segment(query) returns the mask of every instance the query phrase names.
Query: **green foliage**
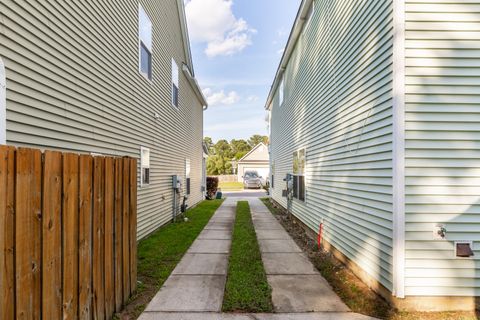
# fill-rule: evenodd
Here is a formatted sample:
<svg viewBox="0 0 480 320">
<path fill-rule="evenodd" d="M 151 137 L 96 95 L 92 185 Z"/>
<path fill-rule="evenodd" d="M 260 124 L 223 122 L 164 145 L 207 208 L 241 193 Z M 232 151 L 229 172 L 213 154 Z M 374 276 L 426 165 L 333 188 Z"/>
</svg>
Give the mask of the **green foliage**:
<svg viewBox="0 0 480 320">
<path fill-rule="evenodd" d="M 240 201 L 237 205 L 237 211 L 235 224 L 233 232 L 231 254 L 229 260 L 228 274 L 223 303 L 223 312 L 273 312 L 273 307 L 271 293 L 271 288 L 268 283 L 261 256 L 252 220 L 249 206 L 247 201 Z"/>
<path fill-rule="evenodd" d="M 269 141 L 269 140 L 268 136 L 256 135 L 254 135 L 248 139 L 248 143 L 250 146 L 252 148 L 259 144 L 259 143 L 263 143 L 262 142 L 267 145 Z"/>
<path fill-rule="evenodd" d="M 247 140 L 241 139 L 232 139 L 229 143 L 227 140 L 223 139 L 215 143 L 213 141 L 210 137 L 205 137 L 204 141 L 209 151 L 209 156 L 207 160 L 207 175 L 216 175 L 233 174 L 232 162 L 240 159 L 248 153 L 254 147 L 261 142 L 268 143 L 268 136 L 254 135 Z"/>
</svg>

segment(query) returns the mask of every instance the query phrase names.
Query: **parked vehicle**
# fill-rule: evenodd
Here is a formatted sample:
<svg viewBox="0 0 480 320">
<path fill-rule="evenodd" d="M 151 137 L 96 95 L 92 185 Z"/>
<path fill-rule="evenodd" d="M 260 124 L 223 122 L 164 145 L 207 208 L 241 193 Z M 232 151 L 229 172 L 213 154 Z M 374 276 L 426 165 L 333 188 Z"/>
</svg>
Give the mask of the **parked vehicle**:
<svg viewBox="0 0 480 320">
<path fill-rule="evenodd" d="M 262 178 L 258 173 L 257 171 L 246 171 L 243 177 L 244 183 L 243 181 L 244 187 L 245 189 L 256 188 L 260 189 L 263 185 Z"/>
</svg>

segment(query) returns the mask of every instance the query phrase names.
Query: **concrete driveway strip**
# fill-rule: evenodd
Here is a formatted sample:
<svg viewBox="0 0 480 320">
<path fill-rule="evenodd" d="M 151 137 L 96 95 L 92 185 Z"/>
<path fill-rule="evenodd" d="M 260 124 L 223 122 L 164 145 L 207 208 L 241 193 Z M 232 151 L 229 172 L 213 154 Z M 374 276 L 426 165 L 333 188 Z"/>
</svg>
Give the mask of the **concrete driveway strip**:
<svg viewBox="0 0 480 320">
<path fill-rule="evenodd" d="M 342 313 L 333 312 L 310 313 L 288 313 L 266 314 L 236 314 L 214 313 L 180 313 L 164 312 L 166 313 L 158 312 L 144 312 L 138 320 L 375 320 L 375 318 L 348 312 Z"/>
<path fill-rule="evenodd" d="M 266 219 L 271 218 L 272 215 L 263 203 L 258 199 L 249 199 L 250 208 L 255 217 L 253 221 L 257 236 L 268 281 L 272 289 L 272 299 L 275 312 L 291 313 L 314 312 L 348 312 L 349 309 L 334 292 L 325 279 L 318 273 L 313 265 L 305 256 L 291 237 L 286 238 L 283 227 L 277 222 L 274 226 L 280 228 L 269 227 Z M 267 230 L 271 236 L 267 236 Z"/>
<path fill-rule="evenodd" d="M 232 200 L 226 200 L 217 211 L 208 224 L 212 226 L 218 226 L 218 228 L 208 229 L 206 228 L 194 242 L 160 290 L 148 305 L 142 318 L 146 319 L 151 316 L 150 312 L 162 314 L 166 312 L 173 312 L 173 314 L 180 312 L 217 312 L 221 311 L 226 280 L 229 254 L 231 245 L 231 238 L 237 203 Z"/>
</svg>

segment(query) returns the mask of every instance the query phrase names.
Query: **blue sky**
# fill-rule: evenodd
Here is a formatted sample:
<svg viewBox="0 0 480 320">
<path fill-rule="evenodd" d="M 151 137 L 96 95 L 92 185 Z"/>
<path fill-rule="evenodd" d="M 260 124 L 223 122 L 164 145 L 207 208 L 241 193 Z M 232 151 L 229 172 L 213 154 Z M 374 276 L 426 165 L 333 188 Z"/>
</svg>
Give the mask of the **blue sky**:
<svg viewBox="0 0 480 320">
<path fill-rule="evenodd" d="M 209 109 L 205 112 L 204 131 L 205 136 L 210 136 L 214 140 L 247 138 L 254 134 L 266 134 L 266 128 L 264 104 L 280 60 L 301 0 L 186 0 L 186 7 L 195 73 L 210 104 Z"/>
</svg>

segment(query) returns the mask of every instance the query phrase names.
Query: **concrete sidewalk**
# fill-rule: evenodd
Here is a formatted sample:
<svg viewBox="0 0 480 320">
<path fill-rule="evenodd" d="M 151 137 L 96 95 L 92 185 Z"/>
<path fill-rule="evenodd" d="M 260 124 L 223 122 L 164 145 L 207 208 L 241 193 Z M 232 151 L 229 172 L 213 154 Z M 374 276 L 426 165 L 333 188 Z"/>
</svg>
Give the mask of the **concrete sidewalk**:
<svg viewBox="0 0 480 320">
<path fill-rule="evenodd" d="M 340 320 L 373 320 L 374 318 L 352 313 L 334 292 L 283 228 L 261 201 L 256 198 L 231 197 L 224 202 L 192 245 L 160 290 L 147 307 L 139 319 L 144 320 L 164 319 L 169 320 Z M 269 284 L 272 288 L 273 304 L 276 314 L 226 314 L 221 312 L 228 267 L 228 262 L 237 202 L 242 200 L 249 201 L 253 220 Z"/>
<path fill-rule="evenodd" d="M 325 279 L 321 275 L 265 205 L 258 199 L 248 199 L 264 265 L 268 281 L 272 289 L 272 298 L 275 312 L 299 313 L 308 312 L 346 312 L 351 311 L 333 291 Z"/>
<path fill-rule="evenodd" d="M 236 202 L 227 199 L 216 212 L 169 277 L 160 290 L 148 305 L 141 319 L 154 319 L 156 313 L 171 312 L 220 312 L 222 307 L 232 234 L 236 211 Z M 157 314 L 158 319 L 162 319 L 161 314 Z"/>
</svg>

